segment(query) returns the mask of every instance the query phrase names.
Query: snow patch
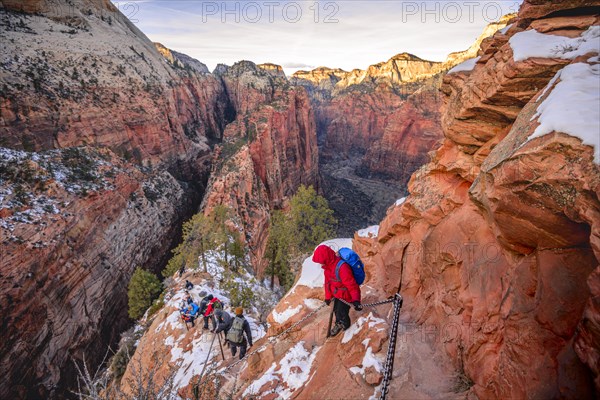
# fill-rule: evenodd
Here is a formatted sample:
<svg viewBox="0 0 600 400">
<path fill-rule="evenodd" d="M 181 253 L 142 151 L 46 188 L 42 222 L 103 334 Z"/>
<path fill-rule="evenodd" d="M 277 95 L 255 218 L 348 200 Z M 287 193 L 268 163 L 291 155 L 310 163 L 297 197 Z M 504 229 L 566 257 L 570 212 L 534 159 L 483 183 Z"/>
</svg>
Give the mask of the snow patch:
<svg viewBox="0 0 600 400">
<path fill-rule="evenodd" d="M 395 202 L 395 206 L 400 206 L 405 203 L 405 202 L 407 198 L 405 197 L 403 197 L 399 199 Z"/>
<path fill-rule="evenodd" d="M 600 53 L 600 26 L 592 26 L 578 38 L 570 38 L 562 36 L 546 34 L 540 33 L 534 29 L 517 33 L 508 40 L 513 51 L 513 57 L 516 62 L 525 60 L 532 57 L 571 59 L 593 52 Z"/>
<path fill-rule="evenodd" d="M 277 368 L 277 363 L 273 363 L 269 369 L 260 377 L 247 387 L 243 394 L 244 397 L 259 393 L 261 388 L 267 383 L 275 380 L 283 383 L 287 386 L 285 389 L 277 388 L 278 398 L 286 399 L 290 398 L 295 391 L 307 383 L 312 377 L 310 374 L 314 360 L 321 347 L 316 347 L 310 352 L 304 348 L 305 341 L 300 341 L 286 353 L 279 363 L 279 368 Z"/>
<path fill-rule="evenodd" d="M 371 311 L 367 317 L 361 317 L 344 332 L 344 336 L 341 342 L 344 343 L 348 343 L 353 337 L 356 334 L 360 331 L 365 323 L 367 324 L 368 328 L 372 329 L 377 325 L 384 324 L 387 322 L 380 318 L 375 317 Z M 384 328 L 379 328 L 375 331 L 380 331 L 384 330 Z"/>
<path fill-rule="evenodd" d="M 323 287 L 324 280 L 321 265 L 313 262 L 312 255 L 304 260 L 300 277 L 290 292 L 291 293 L 293 292 L 296 286 L 305 286 L 311 288 L 316 288 Z M 343 247 L 352 247 L 352 239 L 348 238 L 342 238 L 338 239 L 334 239 L 321 243 L 327 245 L 336 251 Z"/>
<path fill-rule="evenodd" d="M 600 65 L 591 65 L 583 63 L 576 63 L 567 66 L 557 73 L 549 87 L 560 78 L 560 81 L 551 91 L 547 98 L 540 104 L 534 117 L 540 124 L 527 140 L 543 136 L 552 132 L 562 132 L 581 139 L 583 143 L 594 147 L 594 161 L 600 165 Z"/>
<path fill-rule="evenodd" d="M 355 374 L 365 375 L 366 368 L 373 367 L 377 372 L 381 372 L 383 369 L 383 362 L 384 360 L 382 355 L 378 354 L 377 355 L 373 354 L 372 348 L 368 347 L 361 363 L 361 367 L 352 367 L 348 370 Z"/>
<path fill-rule="evenodd" d="M 374 225 L 358 231 L 358 236 L 361 237 L 365 238 L 376 237 L 378 236 L 379 229 L 379 225 Z"/>
<path fill-rule="evenodd" d="M 304 303 L 308 308 L 313 310 L 318 308 L 322 303 L 322 301 L 317 299 L 313 299 L 309 298 L 304 300 Z"/>
<path fill-rule="evenodd" d="M 505 27 L 499 30 L 500 33 L 505 35 L 508 31 L 513 25 L 514 24 L 510 24 Z"/>
<path fill-rule="evenodd" d="M 298 305 L 297 307 L 292 308 L 290 307 L 283 311 L 284 312 L 279 313 L 274 310 L 273 310 L 272 314 L 273 320 L 279 324 L 283 324 L 290 318 L 302 310 L 302 305 Z"/>
<path fill-rule="evenodd" d="M 476 64 L 480 59 L 482 57 L 474 57 L 476 58 L 469 59 L 457 65 L 453 68 L 449 70 L 447 74 L 449 74 L 461 72 L 468 72 L 473 70 Z"/>
</svg>

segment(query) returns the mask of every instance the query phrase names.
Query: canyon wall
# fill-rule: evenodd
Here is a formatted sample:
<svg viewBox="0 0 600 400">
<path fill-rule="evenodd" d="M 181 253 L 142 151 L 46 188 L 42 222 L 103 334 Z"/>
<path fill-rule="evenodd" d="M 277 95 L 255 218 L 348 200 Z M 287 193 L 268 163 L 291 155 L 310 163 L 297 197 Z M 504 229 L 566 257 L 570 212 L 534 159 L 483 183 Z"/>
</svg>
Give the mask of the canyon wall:
<svg viewBox="0 0 600 400">
<path fill-rule="evenodd" d="M 2 241 L 1 282 L 2 327 L 1 364 L 5 372 L 0 385 L 1 397 L 30 398 L 65 396 L 76 380 L 75 361 L 98 365 L 109 343 L 114 345 L 120 332 L 128 325 L 126 291 L 131 274 L 138 265 L 157 272 L 169 257 L 168 250 L 178 241 L 181 222 L 197 211 L 203 198 L 206 211 L 221 203 L 233 209 L 232 221 L 238 224 L 249 246 L 256 273 L 262 273 L 262 260 L 271 208 L 282 207 L 300 184 L 318 186 L 318 165 L 314 116 L 304 89 L 290 87 L 280 66 L 242 62 L 231 67 L 221 66 L 211 75 L 203 63 L 151 41 L 108 1 L 88 1 L 79 3 L 47 1 L 4 2 L 2 11 L 2 75 L 0 101 L 0 216 Z"/>
<path fill-rule="evenodd" d="M 356 69 L 349 72 L 338 69 L 320 67 L 311 71 L 299 71 L 293 74 L 290 81 L 307 89 L 315 112 L 320 149 L 321 172 L 324 180 L 324 193 L 340 221 L 340 234 L 348 235 L 363 225 L 375 223 L 384 216 L 387 205 L 406 194 L 406 185 L 412 173 L 429 160 L 428 154 L 443 137 L 439 112 L 443 99 L 439 90 L 442 82 L 442 74 L 461 62 L 476 56 L 483 40 L 506 26 L 514 15 L 507 15 L 497 22 L 489 24 L 482 33 L 467 50 L 450 54 L 445 62 L 431 62 L 407 53 L 400 53 L 383 62 L 372 65 L 364 70 Z"/>
<path fill-rule="evenodd" d="M 110 2 L 92 1 L 79 3 L 39 1 L 35 2 L 3 2 L 0 113 L 0 163 L 2 172 L 0 189 L 1 279 L 2 338 L 0 348 L 0 364 L 5 372 L 0 380 L 0 398 L 50 398 L 64 395 L 76 378 L 74 361 L 96 365 L 129 322 L 127 315 L 127 283 L 137 265 L 157 271 L 177 237 L 180 223 L 198 209 L 210 169 L 211 155 L 207 140 L 220 138 L 230 115 L 228 101 L 220 79 L 204 72 L 197 62 L 167 60 Z"/>
<path fill-rule="evenodd" d="M 267 266 L 263 257 L 267 239 L 270 210 L 285 207 L 289 198 L 301 184 L 314 186 L 319 189 L 318 155 L 314 117 L 310 102 L 304 89 L 299 87 L 291 87 L 285 77 L 273 72 L 282 68 L 258 66 L 248 61 L 242 61 L 219 73 L 237 113 L 237 119 L 226 127 L 223 142 L 212 172 L 203 206 L 206 213 L 215 205 L 224 204 L 234 211 L 234 219 L 248 245 L 256 273 L 261 276 Z"/>
<path fill-rule="evenodd" d="M 556 3 L 525 1 L 517 19 L 506 29 L 483 41 L 474 68 L 462 67 L 444 77 L 445 106 L 442 114 L 444 141 L 432 155 L 432 160 L 412 175 L 407 199 L 392 205 L 374 236 L 359 232 L 352 243 L 365 262 L 367 278 L 363 287 L 363 302 L 370 303 L 400 291 L 404 299 L 389 398 L 594 398 L 600 391 L 599 357 L 600 351 L 600 159 L 598 95 L 599 17 L 586 0 Z M 354 324 L 340 336 L 325 341 L 324 331 L 329 315 L 326 309 L 252 357 L 236 374 L 242 382 L 238 392 L 267 399 L 280 392 L 291 398 L 366 397 L 379 394 L 391 317 L 389 305 L 350 313 Z M 309 314 L 322 298 L 319 266 L 306 262 L 302 277 L 269 317 L 271 325 L 267 335 L 273 335 Z M 346 243 L 331 241 L 333 247 Z"/>
</svg>

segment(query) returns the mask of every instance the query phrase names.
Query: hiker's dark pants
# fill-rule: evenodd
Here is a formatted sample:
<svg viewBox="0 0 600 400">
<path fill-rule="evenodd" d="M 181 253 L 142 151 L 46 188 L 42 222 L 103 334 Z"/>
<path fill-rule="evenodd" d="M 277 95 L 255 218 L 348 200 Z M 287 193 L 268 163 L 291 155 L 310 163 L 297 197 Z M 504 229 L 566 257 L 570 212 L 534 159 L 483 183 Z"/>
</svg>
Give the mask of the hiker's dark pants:
<svg viewBox="0 0 600 400">
<path fill-rule="evenodd" d="M 343 327 L 345 331 L 347 329 L 350 327 L 351 323 L 349 315 L 350 307 L 336 298 L 334 298 L 334 311 L 336 318 L 336 323 L 340 323 Z"/>
<path fill-rule="evenodd" d="M 208 321 L 211 320 L 212 322 L 212 326 L 213 330 L 215 330 L 217 326 L 216 318 L 212 315 L 210 316 L 204 316 L 204 328 L 206 329 L 210 328 L 209 327 Z"/>
<path fill-rule="evenodd" d="M 231 350 L 233 357 L 235 357 L 237 351 L 237 347 L 241 348 L 240 349 L 240 351 L 239 358 L 241 359 L 245 356 L 247 349 L 247 343 L 245 339 L 239 344 L 235 344 L 230 342 Z"/>
</svg>

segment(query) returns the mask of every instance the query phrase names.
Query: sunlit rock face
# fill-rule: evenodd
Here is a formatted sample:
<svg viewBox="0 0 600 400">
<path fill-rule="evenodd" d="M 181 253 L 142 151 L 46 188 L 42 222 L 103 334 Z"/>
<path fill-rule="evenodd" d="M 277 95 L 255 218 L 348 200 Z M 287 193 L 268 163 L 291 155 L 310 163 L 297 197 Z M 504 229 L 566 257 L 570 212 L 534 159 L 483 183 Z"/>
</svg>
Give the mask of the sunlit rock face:
<svg viewBox="0 0 600 400">
<path fill-rule="evenodd" d="M 290 86 L 286 78 L 246 60 L 231 66 L 220 75 L 237 113 L 237 119 L 228 125 L 224 133 L 225 142 L 217 156 L 221 161 L 215 164 L 203 205 L 205 212 L 209 212 L 215 205 L 224 204 L 234 211 L 234 218 L 249 247 L 256 273 L 262 274 L 266 265 L 263 257 L 268 233 L 267 229 L 272 209 L 285 207 L 289 199 L 301 184 L 319 187 L 318 154 L 314 116 L 310 102 L 303 88 Z"/>
</svg>

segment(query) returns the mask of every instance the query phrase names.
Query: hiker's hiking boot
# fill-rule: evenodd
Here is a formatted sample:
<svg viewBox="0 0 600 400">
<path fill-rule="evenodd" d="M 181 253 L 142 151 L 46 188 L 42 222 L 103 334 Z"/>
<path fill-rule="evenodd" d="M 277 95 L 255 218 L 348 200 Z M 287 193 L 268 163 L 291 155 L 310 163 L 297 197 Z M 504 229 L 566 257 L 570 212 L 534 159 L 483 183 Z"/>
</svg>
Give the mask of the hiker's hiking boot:
<svg viewBox="0 0 600 400">
<path fill-rule="evenodd" d="M 333 326 L 333 327 L 330 332 L 330 337 L 333 337 L 340 333 L 340 332 L 344 330 L 343 326 L 341 324 L 337 323 Z"/>
</svg>

